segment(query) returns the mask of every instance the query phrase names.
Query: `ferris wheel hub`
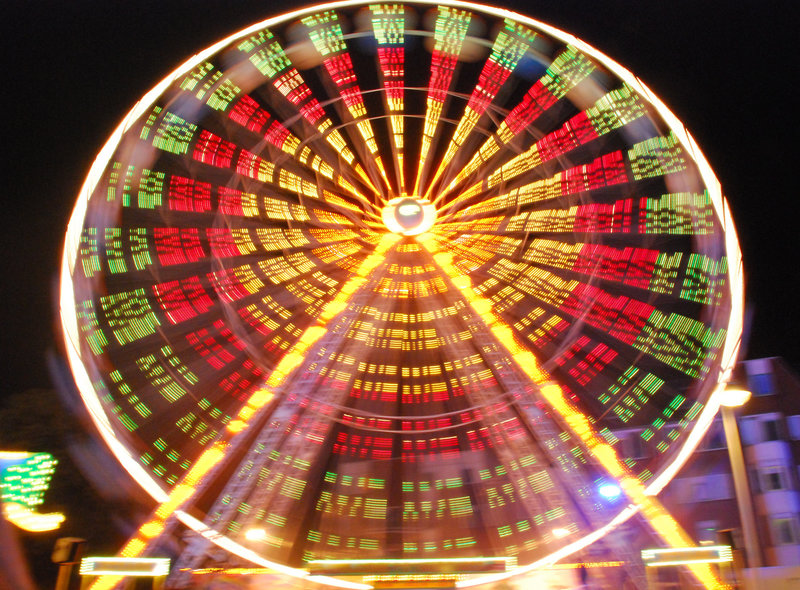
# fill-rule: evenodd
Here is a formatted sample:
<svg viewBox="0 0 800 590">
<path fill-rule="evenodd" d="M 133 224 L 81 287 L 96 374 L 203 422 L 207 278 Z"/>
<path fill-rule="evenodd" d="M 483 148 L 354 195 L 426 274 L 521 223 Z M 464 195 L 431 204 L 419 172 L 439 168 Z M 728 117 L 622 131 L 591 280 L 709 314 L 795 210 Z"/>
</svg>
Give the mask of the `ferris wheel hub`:
<svg viewBox="0 0 800 590">
<path fill-rule="evenodd" d="M 418 235 L 427 231 L 432 227 L 436 219 L 436 209 L 430 201 L 423 198 L 407 196 L 392 198 L 382 211 L 382 219 L 387 228 L 393 232 L 408 236 Z"/>
</svg>

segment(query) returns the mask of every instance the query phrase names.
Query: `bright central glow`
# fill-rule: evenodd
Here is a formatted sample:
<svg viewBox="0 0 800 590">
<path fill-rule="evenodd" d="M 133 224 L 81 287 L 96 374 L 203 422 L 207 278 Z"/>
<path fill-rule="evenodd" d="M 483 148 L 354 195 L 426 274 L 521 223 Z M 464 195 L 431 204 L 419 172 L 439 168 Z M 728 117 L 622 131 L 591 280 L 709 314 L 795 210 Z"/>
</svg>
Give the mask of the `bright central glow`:
<svg viewBox="0 0 800 590">
<path fill-rule="evenodd" d="M 396 216 L 399 220 L 401 224 L 406 225 L 406 220 L 410 221 L 413 220 L 415 224 L 417 223 L 416 218 L 422 216 L 422 207 L 416 202 L 412 202 L 399 205 L 396 211 Z"/>
<path fill-rule="evenodd" d="M 387 228 L 392 232 L 408 236 L 418 235 L 427 231 L 432 227 L 436 219 L 436 210 L 432 203 L 426 199 L 405 196 L 392 199 L 382 210 L 382 219 Z"/>
</svg>

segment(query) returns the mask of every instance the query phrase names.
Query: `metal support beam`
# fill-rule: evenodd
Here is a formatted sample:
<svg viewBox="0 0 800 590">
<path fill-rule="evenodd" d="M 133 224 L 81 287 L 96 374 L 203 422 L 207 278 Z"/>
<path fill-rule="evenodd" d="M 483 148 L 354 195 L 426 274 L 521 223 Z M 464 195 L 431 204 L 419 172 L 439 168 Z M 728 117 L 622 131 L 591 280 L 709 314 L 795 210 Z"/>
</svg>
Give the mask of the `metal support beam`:
<svg viewBox="0 0 800 590">
<path fill-rule="evenodd" d="M 736 497 L 742 528 L 747 559 L 748 568 L 758 568 L 763 564 L 753 508 L 752 498 L 745 465 L 740 437 L 734 409 L 724 405 L 720 408 L 734 483 Z"/>
</svg>

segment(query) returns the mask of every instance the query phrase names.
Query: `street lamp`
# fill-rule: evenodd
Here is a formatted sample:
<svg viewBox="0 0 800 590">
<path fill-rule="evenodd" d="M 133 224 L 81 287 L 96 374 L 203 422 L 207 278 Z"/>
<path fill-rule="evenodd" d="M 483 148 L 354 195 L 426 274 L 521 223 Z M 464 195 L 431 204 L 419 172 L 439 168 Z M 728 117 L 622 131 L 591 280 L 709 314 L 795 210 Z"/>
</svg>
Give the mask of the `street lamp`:
<svg viewBox="0 0 800 590">
<path fill-rule="evenodd" d="M 731 383 L 719 394 L 719 401 L 725 437 L 731 465 L 737 503 L 742 527 L 742 531 L 747 557 L 747 564 L 751 570 L 762 565 L 751 495 L 735 413 L 735 408 L 743 405 L 751 398 L 751 393 L 741 386 Z"/>
<path fill-rule="evenodd" d="M 747 403 L 752 396 L 751 392 L 740 385 L 733 383 L 729 383 L 724 389 L 720 398 L 720 402 L 721 406 L 731 408 L 740 407 Z"/>
</svg>

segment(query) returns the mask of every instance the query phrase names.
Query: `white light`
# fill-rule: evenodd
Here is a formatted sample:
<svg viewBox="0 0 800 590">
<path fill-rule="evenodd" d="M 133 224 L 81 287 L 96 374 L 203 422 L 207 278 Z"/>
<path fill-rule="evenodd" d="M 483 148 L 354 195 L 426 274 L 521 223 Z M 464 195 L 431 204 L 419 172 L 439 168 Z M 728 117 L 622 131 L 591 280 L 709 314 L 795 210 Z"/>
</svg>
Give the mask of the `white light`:
<svg viewBox="0 0 800 590">
<path fill-rule="evenodd" d="M 266 539 L 267 535 L 265 530 L 260 528 L 254 528 L 248 529 L 245 533 L 245 538 L 250 541 L 262 541 Z"/>
<path fill-rule="evenodd" d="M 88 557 L 82 559 L 79 572 L 81 576 L 91 576 L 114 575 L 141 577 L 155 577 L 166 576 L 169 572 L 170 558 L 134 558 L 112 557 Z"/>
<path fill-rule="evenodd" d="M 410 216 L 418 214 L 421 210 L 421 206 L 415 203 L 407 203 L 398 207 L 398 214 L 402 216 Z"/>
<path fill-rule="evenodd" d="M 570 534 L 569 530 L 564 528 L 557 528 L 552 530 L 552 533 L 555 538 L 559 538 L 559 539 L 567 536 Z"/>
<path fill-rule="evenodd" d="M 602 484 L 598 489 L 598 493 L 604 498 L 609 500 L 613 500 L 619 498 L 622 492 L 620 487 L 615 484 Z"/>
</svg>

